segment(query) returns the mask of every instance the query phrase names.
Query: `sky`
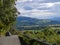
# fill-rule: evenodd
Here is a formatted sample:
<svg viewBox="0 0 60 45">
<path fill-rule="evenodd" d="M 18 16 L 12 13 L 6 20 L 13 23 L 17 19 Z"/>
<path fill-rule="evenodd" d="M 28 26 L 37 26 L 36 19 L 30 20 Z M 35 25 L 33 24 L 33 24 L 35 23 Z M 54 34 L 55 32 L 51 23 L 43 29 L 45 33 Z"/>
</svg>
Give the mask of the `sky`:
<svg viewBox="0 0 60 45">
<path fill-rule="evenodd" d="M 60 0 L 17 0 L 16 5 L 17 10 L 21 13 L 21 14 L 17 16 L 22 16 L 35 18 L 44 19 L 56 17 L 60 17 Z"/>
</svg>

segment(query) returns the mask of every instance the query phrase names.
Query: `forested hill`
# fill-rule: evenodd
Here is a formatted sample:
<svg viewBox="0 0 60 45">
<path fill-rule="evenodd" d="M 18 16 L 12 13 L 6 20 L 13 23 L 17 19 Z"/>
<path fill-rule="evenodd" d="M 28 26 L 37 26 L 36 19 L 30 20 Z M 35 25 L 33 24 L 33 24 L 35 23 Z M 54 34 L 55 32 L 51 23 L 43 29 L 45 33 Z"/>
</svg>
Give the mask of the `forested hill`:
<svg viewBox="0 0 60 45">
<path fill-rule="evenodd" d="M 38 25 L 42 26 L 45 25 L 58 24 L 60 24 L 60 22 L 56 20 L 50 19 L 39 19 L 27 17 L 25 17 L 19 16 L 21 17 L 17 17 L 16 21 L 16 25 L 20 27 L 21 26 L 27 26 Z"/>
</svg>

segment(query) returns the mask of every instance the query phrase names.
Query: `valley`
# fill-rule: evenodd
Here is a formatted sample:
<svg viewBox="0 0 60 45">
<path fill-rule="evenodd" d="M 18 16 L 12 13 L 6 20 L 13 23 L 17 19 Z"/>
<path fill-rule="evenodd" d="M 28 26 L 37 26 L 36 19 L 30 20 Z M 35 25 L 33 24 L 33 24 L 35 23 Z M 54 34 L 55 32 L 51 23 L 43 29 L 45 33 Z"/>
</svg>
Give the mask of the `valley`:
<svg viewBox="0 0 60 45">
<path fill-rule="evenodd" d="M 52 19 L 39 19 L 27 17 L 24 17 L 20 16 L 22 17 L 17 17 L 16 22 L 15 28 L 19 29 L 20 30 L 37 30 L 50 26 L 56 26 L 56 27 L 60 26 L 60 21 Z"/>
</svg>

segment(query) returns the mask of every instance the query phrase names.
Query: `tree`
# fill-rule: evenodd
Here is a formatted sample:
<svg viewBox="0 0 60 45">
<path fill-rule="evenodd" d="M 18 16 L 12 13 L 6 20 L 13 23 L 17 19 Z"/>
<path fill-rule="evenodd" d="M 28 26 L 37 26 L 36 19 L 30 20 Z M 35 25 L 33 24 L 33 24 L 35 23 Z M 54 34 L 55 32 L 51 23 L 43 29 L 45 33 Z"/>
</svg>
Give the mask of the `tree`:
<svg viewBox="0 0 60 45">
<path fill-rule="evenodd" d="M 15 21 L 16 19 L 16 15 L 17 17 L 18 12 L 15 6 L 15 1 L 17 0 L 0 0 L 0 34 L 2 32 L 6 33 L 4 32 L 8 31 Z"/>
</svg>

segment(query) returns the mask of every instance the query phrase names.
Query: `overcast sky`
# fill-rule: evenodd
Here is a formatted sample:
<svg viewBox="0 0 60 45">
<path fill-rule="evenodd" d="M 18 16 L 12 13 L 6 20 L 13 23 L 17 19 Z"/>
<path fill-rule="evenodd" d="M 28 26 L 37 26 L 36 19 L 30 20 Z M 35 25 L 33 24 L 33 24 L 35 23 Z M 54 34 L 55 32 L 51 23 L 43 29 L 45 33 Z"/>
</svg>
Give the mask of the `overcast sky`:
<svg viewBox="0 0 60 45">
<path fill-rule="evenodd" d="M 36 18 L 44 18 L 42 19 L 48 18 L 59 17 L 60 15 L 60 0 L 19 0 L 15 3 L 18 4 L 16 6 L 18 10 L 21 14 L 17 16 L 23 16 Z"/>
</svg>

